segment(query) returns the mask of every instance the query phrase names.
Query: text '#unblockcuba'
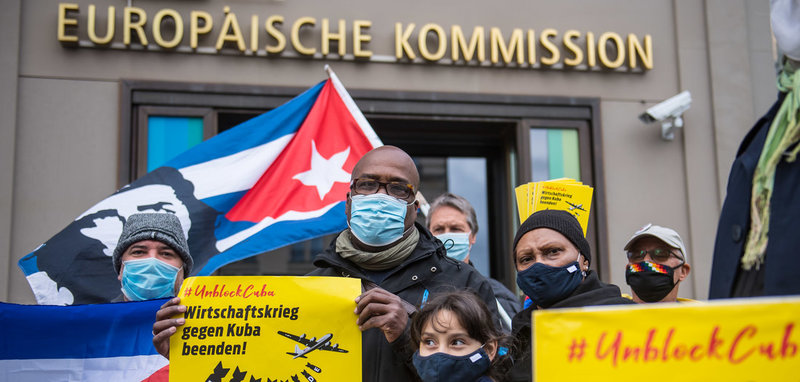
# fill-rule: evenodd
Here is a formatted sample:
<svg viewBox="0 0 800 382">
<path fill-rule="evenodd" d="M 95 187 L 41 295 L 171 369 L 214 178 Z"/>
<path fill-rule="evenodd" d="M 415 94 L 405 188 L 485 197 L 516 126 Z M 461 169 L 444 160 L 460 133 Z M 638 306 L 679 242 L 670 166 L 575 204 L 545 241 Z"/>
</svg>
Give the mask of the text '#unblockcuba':
<svg viewBox="0 0 800 382">
<path fill-rule="evenodd" d="M 198 285 L 193 288 L 189 285 L 182 293 L 182 297 L 197 297 L 201 299 L 208 298 L 241 298 L 245 299 L 252 298 L 275 297 L 276 291 L 268 289 L 267 284 L 262 284 L 257 286 L 252 284 L 239 284 L 235 287 L 224 284 L 215 284 L 214 286 Z"/>
<path fill-rule="evenodd" d="M 692 341 L 676 339 L 680 333 L 678 328 L 672 327 L 661 330 L 655 328 L 648 330 L 644 340 L 632 340 L 629 331 L 622 330 L 602 332 L 593 345 L 586 337 L 573 337 L 567 347 L 567 361 L 571 362 L 594 361 L 609 362 L 615 367 L 625 364 L 647 363 L 652 364 L 666 364 L 670 362 L 699 362 L 716 361 L 735 365 L 758 358 L 770 361 L 775 361 L 793 359 L 800 360 L 797 335 L 793 335 L 795 323 L 787 323 L 778 330 L 774 328 L 768 331 L 755 325 L 746 325 L 732 329 L 723 330 L 719 325 L 713 327 L 707 336 L 692 336 Z"/>
</svg>

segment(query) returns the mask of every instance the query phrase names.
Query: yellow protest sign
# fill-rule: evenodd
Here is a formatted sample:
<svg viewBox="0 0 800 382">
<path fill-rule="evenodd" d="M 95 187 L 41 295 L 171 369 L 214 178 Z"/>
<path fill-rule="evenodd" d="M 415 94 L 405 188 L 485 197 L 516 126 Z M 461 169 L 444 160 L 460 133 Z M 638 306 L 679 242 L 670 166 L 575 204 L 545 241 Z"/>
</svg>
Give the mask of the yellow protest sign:
<svg viewBox="0 0 800 382">
<path fill-rule="evenodd" d="M 192 277 L 185 280 L 179 293 L 182 305 L 186 305 L 185 322 L 170 339 L 170 381 L 176 381 L 317 381 L 361 381 L 361 333 L 356 324 L 355 299 L 361 292 L 359 279 L 327 277 L 211 276 L 207 277 Z"/>
<path fill-rule="evenodd" d="M 536 311 L 534 315 L 533 346 L 533 371 L 535 381 L 645 381 L 650 382 L 673 381 L 771 381 L 798 380 L 797 371 L 800 366 L 800 298 L 770 298 L 730 300 L 721 302 L 682 304 L 648 304 L 633 306 L 593 307 Z"/>
<path fill-rule="evenodd" d="M 587 232 L 593 192 L 593 188 L 573 179 L 567 178 L 560 178 L 545 181 L 526 183 L 515 188 L 519 216 L 521 225 L 532 214 L 538 211 L 547 209 L 564 210 L 576 217 L 582 228 L 585 237 Z"/>
</svg>

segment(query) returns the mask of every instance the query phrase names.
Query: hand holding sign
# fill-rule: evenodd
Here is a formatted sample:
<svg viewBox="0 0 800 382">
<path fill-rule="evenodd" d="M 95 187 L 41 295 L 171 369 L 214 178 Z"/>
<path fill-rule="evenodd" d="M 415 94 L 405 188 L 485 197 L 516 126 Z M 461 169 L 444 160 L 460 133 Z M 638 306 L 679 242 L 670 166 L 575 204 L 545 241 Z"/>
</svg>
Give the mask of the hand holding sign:
<svg viewBox="0 0 800 382">
<path fill-rule="evenodd" d="M 180 304 L 180 297 L 175 297 L 163 304 L 156 314 L 156 321 L 153 326 L 153 345 L 160 354 L 169 359 L 170 336 L 176 332 L 179 326 L 185 324 L 185 319 L 181 317 L 177 318 L 172 317 L 182 314 L 186 311 L 186 306 Z"/>
<path fill-rule="evenodd" d="M 357 306 L 355 312 L 358 316 L 357 323 L 361 332 L 371 328 L 378 328 L 382 330 L 388 342 L 391 343 L 401 336 L 405 328 L 408 321 L 408 314 L 399 297 L 381 288 L 375 288 L 367 291 L 356 299 Z"/>
</svg>

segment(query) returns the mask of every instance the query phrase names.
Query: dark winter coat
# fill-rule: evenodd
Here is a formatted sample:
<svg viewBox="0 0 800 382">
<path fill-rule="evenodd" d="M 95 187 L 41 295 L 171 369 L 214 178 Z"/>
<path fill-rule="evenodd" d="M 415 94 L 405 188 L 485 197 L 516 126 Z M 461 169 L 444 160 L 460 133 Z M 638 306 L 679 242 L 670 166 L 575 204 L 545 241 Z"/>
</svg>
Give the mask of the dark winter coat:
<svg viewBox="0 0 800 382">
<path fill-rule="evenodd" d="M 634 304 L 634 302 L 621 296 L 620 289 L 615 285 L 601 282 L 595 272 L 589 271 L 585 278 L 574 292 L 568 297 L 554 304 L 549 309 L 603 305 Z M 515 382 L 520 381 L 530 381 L 532 377 L 531 338 L 532 331 L 531 320 L 532 312 L 537 308 L 534 304 L 519 313 L 512 320 L 515 350 L 514 363 L 507 380 Z"/>
<path fill-rule="evenodd" d="M 428 301 L 437 292 L 469 289 L 477 293 L 486 304 L 493 316 L 497 317 L 495 297 L 489 284 L 473 267 L 447 257 L 443 244 L 426 229 L 417 224 L 420 236 L 419 241 L 412 254 L 382 281 L 376 283 L 380 287 L 396 295 L 418 308 L 422 305 L 424 295 L 428 290 Z M 411 319 L 404 334 L 392 343 L 388 343 L 382 331 L 377 328 L 370 329 L 362 333 L 362 380 L 369 382 L 406 382 L 418 380 L 411 360 L 414 349 L 410 347 L 409 327 Z M 326 276 L 355 277 L 372 281 L 354 264 L 335 253 L 335 239 L 330 247 L 315 258 L 314 265 L 319 268 L 309 274 L 311 276 Z"/>
<path fill-rule="evenodd" d="M 522 303 L 519 297 L 505 286 L 502 282 L 486 276 L 487 281 L 489 282 L 496 299 L 496 301 L 509 317 L 509 321 L 505 322 L 501 314 L 501 326 L 498 328 L 505 333 L 510 333 L 511 329 L 511 325 L 510 321 L 518 312 L 522 310 Z M 474 267 L 473 263 L 469 260 L 468 264 Z"/>
<path fill-rule="evenodd" d="M 502 283 L 499 281 L 491 278 L 487 278 L 495 295 L 497 301 L 509 317 L 513 319 L 516 314 L 522 310 L 522 304 L 519 298 Z M 512 327 L 506 327 L 505 322 L 502 328 L 504 332 L 509 333 Z"/>
<path fill-rule="evenodd" d="M 714 250 L 709 299 L 747 296 L 800 294 L 800 263 L 797 259 L 797 254 L 800 249 L 800 230 L 797 225 L 800 220 L 800 158 L 791 164 L 783 160 L 777 166 L 770 211 L 768 241 L 764 262 L 759 270 L 746 271 L 740 270 L 740 261 L 750 226 L 750 213 L 753 175 L 764 145 L 769 128 L 786 94 L 782 94 L 767 114 L 758 121 L 742 141 L 728 179 L 727 193 L 720 216 Z"/>
</svg>

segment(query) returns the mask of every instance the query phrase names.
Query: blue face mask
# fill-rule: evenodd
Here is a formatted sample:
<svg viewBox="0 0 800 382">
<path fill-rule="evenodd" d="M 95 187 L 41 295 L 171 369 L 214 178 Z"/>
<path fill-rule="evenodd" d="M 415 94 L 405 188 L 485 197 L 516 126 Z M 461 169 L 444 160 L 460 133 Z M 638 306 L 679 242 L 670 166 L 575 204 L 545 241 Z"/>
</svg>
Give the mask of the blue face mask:
<svg viewBox="0 0 800 382">
<path fill-rule="evenodd" d="M 405 230 L 405 220 L 408 204 L 394 197 L 380 193 L 365 195 L 352 195 L 351 200 L 349 226 L 352 233 L 358 240 L 365 244 L 377 247 L 389 245 L 401 239 Z"/>
<path fill-rule="evenodd" d="M 491 362 L 487 354 L 482 347 L 474 352 L 464 356 L 456 356 L 444 353 L 435 353 L 425 357 L 421 356 L 417 350 L 413 355 L 412 363 L 423 382 L 454 381 L 460 381 L 469 382 L 477 380 L 480 376 L 484 375 L 490 366 Z"/>
<path fill-rule="evenodd" d="M 451 232 L 435 236 L 443 242 L 448 256 L 449 257 L 462 262 L 469 254 L 470 248 L 469 237 L 469 233 Z"/>
<path fill-rule="evenodd" d="M 517 284 L 524 293 L 532 299 L 533 303 L 543 308 L 547 308 L 567 297 L 575 291 L 581 282 L 584 274 L 580 269 L 578 259 L 575 261 L 563 267 L 555 267 L 546 265 L 542 263 L 535 263 L 530 267 L 518 273 L 516 278 Z"/>
<path fill-rule="evenodd" d="M 140 301 L 152 299 L 156 299 L 174 296 L 175 280 L 180 269 L 155 258 L 150 258 L 125 261 L 122 273 L 122 291 L 129 300 L 134 301 Z"/>
</svg>

